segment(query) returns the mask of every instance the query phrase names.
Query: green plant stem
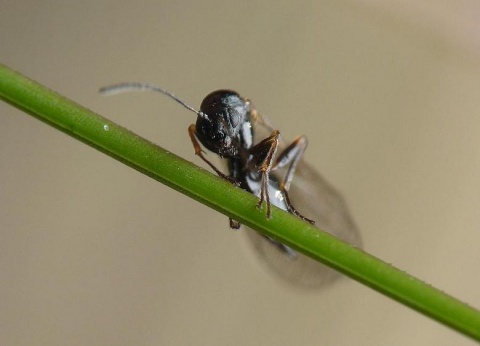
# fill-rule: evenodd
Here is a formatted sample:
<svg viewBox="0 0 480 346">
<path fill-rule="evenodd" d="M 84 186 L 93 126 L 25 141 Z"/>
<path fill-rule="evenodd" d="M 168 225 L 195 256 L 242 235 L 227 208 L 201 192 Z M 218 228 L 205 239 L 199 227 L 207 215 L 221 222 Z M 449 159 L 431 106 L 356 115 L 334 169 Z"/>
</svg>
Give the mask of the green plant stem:
<svg viewBox="0 0 480 346">
<path fill-rule="evenodd" d="M 274 207 L 271 220 L 267 220 L 264 211 L 257 210 L 256 205 L 257 201 L 256 197 L 238 188 L 127 130 L 33 81 L 0 64 L 0 98 L 46 123 L 124 163 L 129 166 L 262 233 L 278 240 L 370 287 L 476 340 L 480 340 L 480 312 L 460 301 L 368 254 L 325 233 L 293 216 Z"/>
</svg>

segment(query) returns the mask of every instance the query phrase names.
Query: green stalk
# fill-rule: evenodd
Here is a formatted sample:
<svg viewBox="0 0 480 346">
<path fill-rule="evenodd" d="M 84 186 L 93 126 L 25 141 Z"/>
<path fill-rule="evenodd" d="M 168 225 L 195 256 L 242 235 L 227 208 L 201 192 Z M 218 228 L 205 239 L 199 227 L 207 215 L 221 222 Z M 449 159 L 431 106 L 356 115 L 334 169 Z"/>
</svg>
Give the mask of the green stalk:
<svg viewBox="0 0 480 346">
<path fill-rule="evenodd" d="M 46 123 L 124 163 L 129 166 L 262 233 L 278 240 L 370 287 L 468 336 L 480 341 L 480 315 L 479 311 L 372 256 L 323 232 L 293 216 L 274 207 L 271 220 L 267 220 L 264 212 L 256 209 L 257 198 L 204 170 L 186 161 L 106 119 L 0 64 L 0 98 Z"/>
</svg>

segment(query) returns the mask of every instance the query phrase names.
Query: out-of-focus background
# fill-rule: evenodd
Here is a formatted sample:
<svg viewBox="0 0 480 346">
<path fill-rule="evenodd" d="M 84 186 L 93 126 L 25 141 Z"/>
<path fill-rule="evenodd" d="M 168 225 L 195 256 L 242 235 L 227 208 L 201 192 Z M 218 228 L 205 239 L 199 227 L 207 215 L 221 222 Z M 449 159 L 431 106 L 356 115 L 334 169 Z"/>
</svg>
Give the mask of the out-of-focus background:
<svg viewBox="0 0 480 346">
<path fill-rule="evenodd" d="M 252 99 L 259 110 L 270 118 L 286 138 L 305 133 L 311 142 L 305 157 L 344 194 L 361 231 L 367 251 L 480 308 L 480 96 L 480 6 L 474 1 L 387 4 L 380 1 L 241 2 L 117 1 L 44 1 L 0 1 L 0 61 L 197 164 L 186 130 L 195 116 L 160 95 L 138 93 L 107 98 L 96 93 L 99 87 L 122 81 L 145 81 L 162 85 L 196 107 L 207 93 L 218 88 L 231 88 Z M 241 232 L 229 231 L 226 218 L 7 105 L 0 102 L 0 345 L 472 345 L 473 341 L 347 278 L 326 289 L 312 292 L 286 286 L 256 261 Z"/>
</svg>

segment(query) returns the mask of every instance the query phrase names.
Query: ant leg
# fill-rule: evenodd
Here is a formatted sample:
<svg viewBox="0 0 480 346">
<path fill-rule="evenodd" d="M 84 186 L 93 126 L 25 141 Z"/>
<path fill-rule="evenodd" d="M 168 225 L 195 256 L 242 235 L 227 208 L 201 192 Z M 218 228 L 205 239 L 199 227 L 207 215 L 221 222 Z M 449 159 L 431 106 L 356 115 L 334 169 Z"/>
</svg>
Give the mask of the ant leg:
<svg viewBox="0 0 480 346">
<path fill-rule="evenodd" d="M 196 138 L 196 126 L 193 124 L 191 124 L 188 129 L 188 132 L 195 151 L 195 155 L 199 156 L 199 157 L 213 169 L 217 175 L 233 184 L 238 186 L 238 184 L 237 180 L 232 177 L 226 175 L 219 170 L 203 155 L 204 151 L 202 150 L 200 145 Z"/>
<path fill-rule="evenodd" d="M 267 218 L 271 218 L 271 211 L 270 198 L 268 189 L 269 185 L 269 175 L 276 152 L 278 147 L 280 134 L 276 129 L 271 135 L 248 150 L 251 158 L 247 165 L 257 169 L 261 174 L 261 180 L 260 199 L 257 205 L 259 209 L 264 201 L 267 203 Z"/>
<path fill-rule="evenodd" d="M 188 131 L 191 140 L 196 154 L 205 162 L 222 178 L 228 181 L 237 186 L 239 186 L 239 182 L 233 177 L 228 176 L 224 174 L 215 167 L 210 161 L 205 158 L 203 154 L 204 152 L 201 147 L 196 138 L 196 126 L 193 124 L 189 126 Z M 240 228 L 240 223 L 230 218 L 229 217 L 229 222 L 230 228 L 236 230 Z"/>
<path fill-rule="evenodd" d="M 260 199 L 258 203 L 257 204 L 257 208 L 260 208 L 263 202 L 265 201 L 267 205 L 267 218 L 270 219 L 271 217 L 271 209 L 270 198 L 268 189 L 269 181 L 269 175 L 266 171 L 262 171 L 262 176 L 260 194 Z"/>
<path fill-rule="evenodd" d="M 237 230 L 239 229 L 241 224 L 237 221 L 233 220 L 234 219 L 229 218 L 229 225 L 231 229 Z"/>
<path fill-rule="evenodd" d="M 307 138 L 305 136 L 301 136 L 294 139 L 292 143 L 284 150 L 279 155 L 276 159 L 271 169 L 274 170 L 284 167 L 288 165 L 288 170 L 280 184 L 280 188 L 285 198 L 285 201 L 289 211 L 298 217 L 314 225 L 315 222 L 299 213 L 293 206 L 290 200 L 288 192 L 297 166 L 308 144 Z"/>
<path fill-rule="evenodd" d="M 284 167 L 288 165 L 289 166 L 286 174 L 282 182 L 281 182 L 286 189 L 289 190 L 291 182 L 293 178 L 297 165 L 306 149 L 308 144 L 307 138 L 304 136 L 299 136 L 294 139 L 291 144 L 280 153 L 276 159 L 272 166 L 272 170 L 276 170 Z"/>
<path fill-rule="evenodd" d="M 305 221 L 313 225 L 315 225 L 315 221 L 304 216 L 294 208 L 291 202 L 289 197 L 288 192 L 285 188 L 281 188 L 282 192 L 285 198 L 285 200 L 288 210 L 293 214 Z"/>
</svg>

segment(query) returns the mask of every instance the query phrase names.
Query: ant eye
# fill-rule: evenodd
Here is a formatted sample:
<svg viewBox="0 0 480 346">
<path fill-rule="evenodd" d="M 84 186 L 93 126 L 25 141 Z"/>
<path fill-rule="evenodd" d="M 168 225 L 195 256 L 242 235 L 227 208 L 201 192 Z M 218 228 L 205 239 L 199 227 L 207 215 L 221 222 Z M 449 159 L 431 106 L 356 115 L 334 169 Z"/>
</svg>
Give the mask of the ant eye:
<svg viewBox="0 0 480 346">
<path fill-rule="evenodd" d="M 234 113 L 230 115 L 230 123 L 232 126 L 233 127 L 237 127 L 238 123 L 238 118 L 240 117 L 236 114 Z"/>
<path fill-rule="evenodd" d="M 230 113 L 229 116 L 232 128 L 233 127 L 237 127 L 240 121 L 240 116 L 237 109 L 233 109 Z"/>
</svg>

